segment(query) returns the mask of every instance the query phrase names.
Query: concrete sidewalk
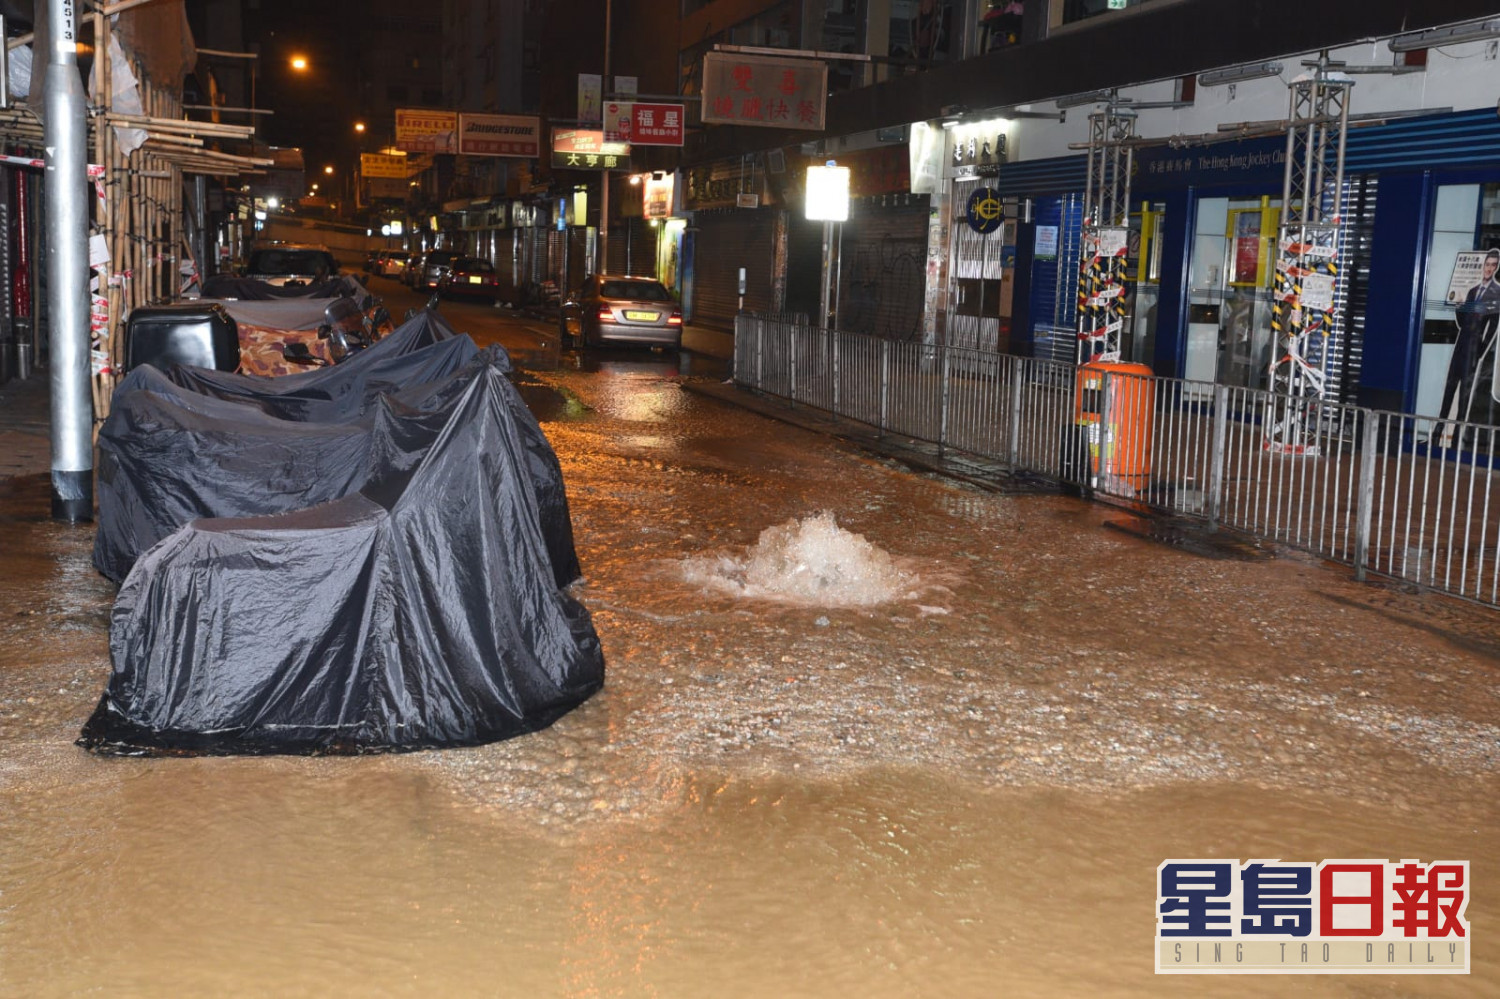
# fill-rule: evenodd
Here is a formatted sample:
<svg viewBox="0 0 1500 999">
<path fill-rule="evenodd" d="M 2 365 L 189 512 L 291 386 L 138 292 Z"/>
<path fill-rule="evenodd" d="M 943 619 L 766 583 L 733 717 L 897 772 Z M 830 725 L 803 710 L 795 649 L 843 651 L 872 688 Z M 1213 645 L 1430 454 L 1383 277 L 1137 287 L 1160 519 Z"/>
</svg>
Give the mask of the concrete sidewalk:
<svg viewBox="0 0 1500 999">
<path fill-rule="evenodd" d="M 12 378 L 0 385 L 0 479 L 24 475 L 48 474 L 51 466 L 50 417 L 50 375 L 45 369 L 34 369 L 27 379 Z"/>
</svg>

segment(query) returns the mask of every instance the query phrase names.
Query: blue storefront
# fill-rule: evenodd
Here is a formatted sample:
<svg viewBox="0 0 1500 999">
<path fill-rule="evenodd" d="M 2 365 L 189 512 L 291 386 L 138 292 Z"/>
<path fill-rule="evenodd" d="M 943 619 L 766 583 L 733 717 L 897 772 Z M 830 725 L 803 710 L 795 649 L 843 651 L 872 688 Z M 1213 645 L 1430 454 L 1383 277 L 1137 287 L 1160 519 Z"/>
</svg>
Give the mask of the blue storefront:
<svg viewBox="0 0 1500 999">
<path fill-rule="evenodd" d="M 1337 398 L 1378 408 L 1435 414 L 1442 397 L 1448 359 L 1453 350 L 1456 284 L 1481 251 L 1500 244 L 1500 121 L 1493 110 L 1415 117 L 1350 129 L 1346 148 L 1340 325 L 1329 353 L 1330 392 Z M 1131 311 L 1121 352 L 1163 375 L 1263 388 L 1270 355 L 1269 310 L 1285 151 L 1284 136 L 1177 147 L 1168 145 L 1139 147 L 1132 184 Z M 1006 164 L 997 182 L 1001 195 L 1031 207 L 1018 227 L 1013 351 L 1066 357 L 1075 316 L 1077 262 L 1085 160 L 1074 156 Z M 1487 398 L 1468 412 L 1474 422 L 1500 422 L 1500 405 Z M 1490 392 L 1487 370 L 1474 382 L 1474 397 Z"/>
</svg>

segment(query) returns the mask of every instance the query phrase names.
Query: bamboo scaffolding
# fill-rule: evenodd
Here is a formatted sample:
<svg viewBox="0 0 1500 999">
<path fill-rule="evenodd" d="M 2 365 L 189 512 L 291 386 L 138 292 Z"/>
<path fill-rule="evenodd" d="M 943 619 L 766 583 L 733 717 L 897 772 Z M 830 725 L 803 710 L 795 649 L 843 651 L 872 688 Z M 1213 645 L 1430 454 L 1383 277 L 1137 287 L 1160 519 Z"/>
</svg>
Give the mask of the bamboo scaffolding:
<svg viewBox="0 0 1500 999">
<path fill-rule="evenodd" d="M 109 111 L 101 116 L 111 124 L 121 127 L 138 128 L 154 133 L 165 133 L 210 136 L 228 138 L 249 138 L 255 136 L 254 126 L 239 126 L 193 121 L 187 119 L 125 114 Z"/>
</svg>

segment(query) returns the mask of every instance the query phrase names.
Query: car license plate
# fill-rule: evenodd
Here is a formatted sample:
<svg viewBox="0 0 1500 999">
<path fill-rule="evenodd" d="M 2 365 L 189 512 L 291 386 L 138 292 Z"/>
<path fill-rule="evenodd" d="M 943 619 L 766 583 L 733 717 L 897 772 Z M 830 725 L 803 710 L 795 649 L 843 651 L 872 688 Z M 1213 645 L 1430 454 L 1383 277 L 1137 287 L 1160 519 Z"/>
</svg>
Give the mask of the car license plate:
<svg viewBox="0 0 1500 999">
<path fill-rule="evenodd" d="M 659 313 L 655 312 L 628 310 L 625 313 L 625 319 L 636 321 L 655 321 L 659 319 Z"/>
<path fill-rule="evenodd" d="M 478 284 L 482 283 L 482 278 L 478 276 L 469 276 L 467 281 L 471 284 Z"/>
</svg>

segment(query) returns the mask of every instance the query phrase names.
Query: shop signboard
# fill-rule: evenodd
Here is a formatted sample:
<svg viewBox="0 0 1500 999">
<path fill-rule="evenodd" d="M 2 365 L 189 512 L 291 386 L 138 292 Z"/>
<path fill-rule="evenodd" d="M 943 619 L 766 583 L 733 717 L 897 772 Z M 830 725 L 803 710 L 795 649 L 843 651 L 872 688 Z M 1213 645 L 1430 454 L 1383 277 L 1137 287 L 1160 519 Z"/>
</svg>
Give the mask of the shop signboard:
<svg viewBox="0 0 1500 999">
<path fill-rule="evenodd" d="M 456 112 L 413 109 L 395 109 L 395 131 L 396 147 L 407 152 L 452 154 L 458 152 L 458 116 Z"/>
<path fill-rule="evenodd" d="M 1280 137 L 1263 138 L 1221 142 L 1190 148 L 1174 148 L 1167 145 L 1138 147 L 1135 152 L 1135 167 L 1131 182 L 1132 191 L 1136 193 L 1231 184 L 1255 186 L 1259 185 L 1280 187 L 1284 174 L 1286 141 Z"/>
<path fill-rule="evenodd" d="M 648 219 L 666 219 L 672 216 L 675 174 L 665 173 L 659 178 L 654 174 L 646 177 L 643 186 L 643 215 Z"/>
<path fill-rule="evenodd" d="M 387 178 L 403 180 L 407 177 L 407 157 L 403 154 L 361 153 L 361 175 L 366 178 Z"/>
<path fill-rule="evenodd" d="M 977 187 L 969 196 L 965 210 L 965 218 L 970 228 L 980 234 L 988 234 L 1000 228 L 1004 221 L 1003 206 L 997 191 L 991 188 Z"/>
<path fill-rule="evenodd" d="M 827 64 L 821 60 L 745 55 L 735 53 L 709 52 L 704 55 L 702 103 L 702 118 L 705 123 L 760 126 L 821 131 L 824 127 L 827 89 Z"/>
<path fill-rule="evenodd" d="M 606 142 L 602 130 L 571 130 L 554 130 L 553 135 L 551 163 L 554 169 L 625 170 L 630 168 L 630 146 L 622 143 Z"/>
<path fill-rule="evenodd" d="M 534 116 L 499 115 L 462 113 L 460 117 L 460 130 L 459 153 L 466 155 L 535 158 L 540 155 L 540 120 Z"/>
<path fill-rule="evenodd" d="M 637 102 L 629 106 L 631 118 L 628 141 L 635 145 L 683 146 L 685 107 L 681 104 L 645 103 Z"/>
</svg>

